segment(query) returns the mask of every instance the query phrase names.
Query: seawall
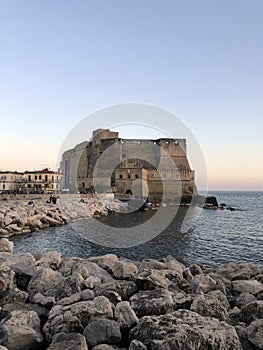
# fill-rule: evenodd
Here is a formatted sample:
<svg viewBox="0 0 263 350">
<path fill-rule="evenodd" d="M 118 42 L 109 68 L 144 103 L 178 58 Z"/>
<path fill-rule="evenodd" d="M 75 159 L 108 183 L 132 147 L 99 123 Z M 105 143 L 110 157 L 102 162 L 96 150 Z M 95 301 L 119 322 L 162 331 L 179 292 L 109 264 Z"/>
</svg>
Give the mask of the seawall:
<svg viewBox="0 0 263 350">
<path fill-rule="evenodd" d="M 63 195 L 58 197 L 56 204 L 49 203 L 49 196 L 36 195 L 34 196 L 30 196 L 17 198 L 17 196 L 9 198 L 10 199 L 0 201 L 0 236 L 10 236 L 15 234 L 28 233 L 44 228 L 52 226 L 59 226 L 70 222 L 76 220 L 87 218 L 94 216 L 101 216 L 108 215 L 109 212 L 117 212 L 125 208 L 126 204 L 114 199 L 104 197 L 100 198 L 93 196 Z"/>
<path fill-rule="evenodd" d="M 0 240 L 0 349 L 17 350 L 42 349 L 54 350 L 63 349 L 85 350 L 89 349 L 100 350 L 126 349 L 133 350 L 194 349 L 248 350 L 263 349 L 262 331 L 263 327 L 263 268 L 247 262 L 232 262 L 216 268 L 207 268 L 196 264 L 186 267 L 171 256 L 158 260 L 131 261 L 112 254 L 85 259 L 75 258 L 61 259 L 60 253 L 52 252 L 41 254 L 12 254 L 13 244 L 5 238 Z"/>
</svg>

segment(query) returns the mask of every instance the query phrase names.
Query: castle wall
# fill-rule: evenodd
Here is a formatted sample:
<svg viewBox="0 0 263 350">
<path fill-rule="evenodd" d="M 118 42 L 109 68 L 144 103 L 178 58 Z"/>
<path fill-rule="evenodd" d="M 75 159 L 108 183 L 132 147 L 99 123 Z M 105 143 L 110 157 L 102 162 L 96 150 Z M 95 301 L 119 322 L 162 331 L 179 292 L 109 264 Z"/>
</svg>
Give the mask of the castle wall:
<svg viewBox="0 0 263 350">
<path fill-rule="evenodd" d="M 189 195 L 197 194 L 196 184 L 194 178 L 194 171 L 191 170 L 187 157 L 186 150 L 186 139 L 173 139 L 163 138 L 155 140 L 125 139 L 119 138 L 118 132 L 113 132 L 109 130 L 102 130 L 98 129 L 93 132 L 93 139 L 89 142 L 85 142 L 64 153 L 62 158 L 61 167 L 64 174 L 64 183 L 63 188 L 68 188 L 72 191 L 90 189 L 93 184 L 94 169 L 98 158 L 102 162 L 101 164 L 99 177 L 101 182 L 101 189 L 109 188 L 111 184 L 117 193 L 124 193 L 132 187 L 134 181 L 140 179 L 147 183 L 147 192 L 154 198 L 161 198 L 165 186 L 166 192 L 172 197 L 181 194 Z M 99 157 L 114 144 L 114 150 L 105 157 Z M 113 168 L 114 169 L 110 180 L 106 170 Z M 145 187 L 141 186 L 141 193 L 145 195 Z"/>
</svg>

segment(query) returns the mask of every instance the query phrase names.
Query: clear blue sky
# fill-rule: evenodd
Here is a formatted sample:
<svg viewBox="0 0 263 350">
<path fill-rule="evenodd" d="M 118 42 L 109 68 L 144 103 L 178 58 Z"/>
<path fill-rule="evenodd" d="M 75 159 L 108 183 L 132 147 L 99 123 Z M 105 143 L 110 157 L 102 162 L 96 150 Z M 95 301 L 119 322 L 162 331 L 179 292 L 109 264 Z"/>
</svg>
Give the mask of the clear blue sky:
<svg viewBox="0 0 263 350">
<path fill-rule="evenodd" d="M 112 104 L 130 102 L 142 102 L 157 105 L 178 115 L 190 129 L 199 142 L 207 162 L 209 189 L 246 189 L 263 190 L 263 97 L 263 0 L 257 0 L 163 0 L 100 0 L 96 1 L 82 0 L 0 0 L 0 114 L 1 118 L 0 157 L 0 168 L 22 170 L 42 167 L 46 164 L 54 168 L 59 149 L 68 132 L 84 117 L 101 108 Z"/>
</svg>

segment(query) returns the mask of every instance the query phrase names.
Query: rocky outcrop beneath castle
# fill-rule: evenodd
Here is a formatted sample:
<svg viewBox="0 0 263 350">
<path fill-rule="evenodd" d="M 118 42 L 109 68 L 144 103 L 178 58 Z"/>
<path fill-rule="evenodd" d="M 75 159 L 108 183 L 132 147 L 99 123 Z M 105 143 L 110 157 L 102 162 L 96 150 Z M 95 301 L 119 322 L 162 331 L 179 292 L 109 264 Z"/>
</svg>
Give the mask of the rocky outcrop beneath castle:
<svg viewBox="0 0 263 350">
<path fill-rule="evenodd" d="M 61 198 L 59 198 L 56 204 L 45 202 L 38 199 L 34 200 L 4 201 L 0 201 L 0 236 L 8 236 L 16 234 L 27 233 L 51 226 L 59 226 L 75 220 L 87 218 L 94 216 L 103 216 L 108 215 L 109 212 L 118 212 L 123 209 L 127 205 L 117 200 L 109 199 L 105 199 L 89 198 L 81 199 L 77 197 L 66 196 Z"/>
<path fill-rule="evenodd" d="M 132 350 L 195 349 L 242 350 L 263 349 L 262 335 L 263 325 L 263 268 L 249 263 L 235 262 L 211 269 L 196 265 L 186 267 L 170 256 L 160 260 L 146 260 L 139 262 L 120 258 L 113 254 L 85 259 L 75 258 L 61 259 L 59 252 L 51 252 L 43 254 L 14 254 L 6 251 L 8 241 L 0 241 L 0 298 L 0 348 L 12 350 L 46 349 L 53 350 L 67 349 L 82 350 L 92 349 L 97 350 L 126 349 Z"/>
</svg>

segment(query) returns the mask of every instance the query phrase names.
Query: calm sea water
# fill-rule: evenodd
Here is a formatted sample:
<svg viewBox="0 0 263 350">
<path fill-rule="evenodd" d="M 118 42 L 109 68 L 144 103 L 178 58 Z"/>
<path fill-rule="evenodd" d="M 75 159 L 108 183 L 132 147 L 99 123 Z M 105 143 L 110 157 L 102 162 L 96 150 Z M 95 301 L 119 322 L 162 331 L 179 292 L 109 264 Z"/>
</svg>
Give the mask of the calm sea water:
<svg viewBox="0 0 263 350">
<path fill-rule="evenodd" d="M 96 235 L 96 227 L 88 220 L 79 221 L 75 225 L 69 225 L 53 228 L 49 228 L 30 234 L 16 236 L 11 238 L 15 245 L 14 252 L 44 252 L 57 250 L 61 252 L 63 257 L 77 256 L 83 258 L 110 253 L 114 253 L 120 256 L 138 260 L 145 258 L 161 258 L 170 254 L 186 265 L 196 263 L 208 266 L 216 266 L 231 261 L 241 260 L 263 265 L 263 192 L 214 192 L 210 194 L 217 196 L 219 203 L 225 203 L 241 210 L 236 211 L 222 210 L 206 210 L 195 207 L 191 213 L 191 222 L 185 227 L 182 223 L 185 216 L 190 214 L 188 208 L 180 208 L 175 218 L 163 232 L 149 242 L 130 248 L 109 248 L 90 242 L 84 235 L 79 233 L 78 228 L 82 231 L 93 231 Z M 110 226 L 123 227 L 136 226 L 149 220 L 157 212 L 153 211 L 146 211 L 129 214 L 113 214 L 99 219 L 100 222 Z"/>
</svg>

